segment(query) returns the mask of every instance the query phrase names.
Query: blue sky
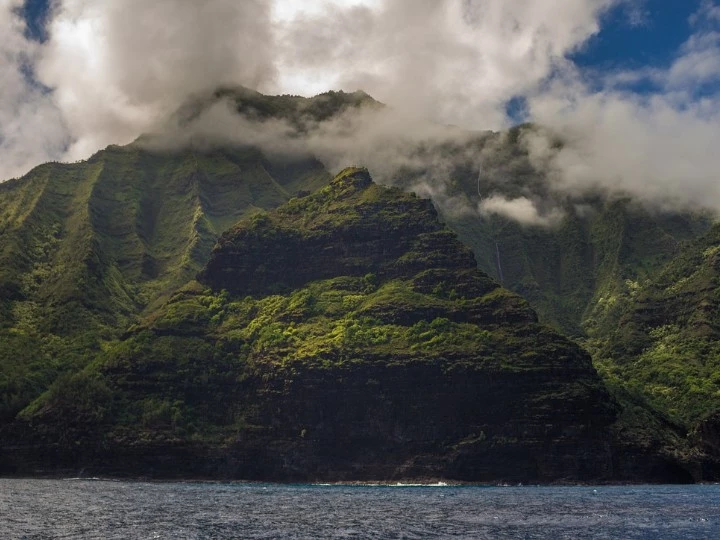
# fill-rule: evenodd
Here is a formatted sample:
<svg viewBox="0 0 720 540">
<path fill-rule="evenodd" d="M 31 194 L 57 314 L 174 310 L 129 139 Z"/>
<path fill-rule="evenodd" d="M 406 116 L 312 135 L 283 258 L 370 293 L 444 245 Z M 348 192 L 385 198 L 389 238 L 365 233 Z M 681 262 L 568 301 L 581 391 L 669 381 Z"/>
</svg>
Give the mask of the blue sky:
<svg viewBox="0 0 720 540">
<path fill-rule="evenodd" d="M 46 19 L 48 15 L 48 0 L 26 0 L 22 11 L 26 22 L 29 37 L 40 40 L 44 39 L 45 35 L 44 27 Z"/>
<path fill-rule="evenodd" d="M 701 7 L 703 0 L 647 0 L 631 8 L 626 4 L 619 5 L 606 14 L 601 20 L 600 32 L 592 37 L 576 52 L 568 56 L 592 82 L 591 87 L 601 92 L 605 76 L 612 73 L 652 69 L 667 69 L 677 57 L 682 45 L 694 34 L 690 19 Z M 521 97 L 514 97 L 508 101 L 506 109 L 508 116 L 517 123 L 527 120 L 525 100 Z M 643 78 L 628 87 L 639 95 L 649 95 L 661 89 L 656 84 Z M 705 87 L 696 89 L 698 95 L 720 91 L 720 85 L 715 84 L 712 88 Z"/>
<path fill-rule="evenodd" d="M 634 12 L 622 5 L 614 9 L 603 18 L 600 33 L 590 39 L 583 49 L 570 57 L 579 65 L 603 70 L 612 69 L 634 69 L 647 66 L 666 66 L 671 62 L 680 47 L 689 37 L 692 30 L 688 19 L 697 12 L 701 4 L 701 0 L 648 0 L 643 7 L 639 7 L 639 12 Z"/>
</svg>

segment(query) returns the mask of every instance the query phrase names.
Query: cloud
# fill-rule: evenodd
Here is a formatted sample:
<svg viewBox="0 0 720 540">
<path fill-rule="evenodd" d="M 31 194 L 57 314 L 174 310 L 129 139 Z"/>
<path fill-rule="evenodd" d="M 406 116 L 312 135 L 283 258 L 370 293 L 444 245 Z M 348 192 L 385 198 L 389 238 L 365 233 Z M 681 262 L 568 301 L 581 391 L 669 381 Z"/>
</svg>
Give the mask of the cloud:
<svg viewBox="0 0 720 540">
<path fill-rule="evenodd" d="M 207 0 L 201 3 L 177 0 L 54 0 L 44 43 L 28 40 L 17 12 L 21 0 L 4 0 L 0 5 L 0 178 L 15 176 L 44 161 L 82 159 L 108 144 L 124 144 L 147 132 L 164 132 L 164 145 L 233 143 L 258 145 L 269 152 L 313 153 L 334 170 L 353 163 L 368 165 L 375 176 L 390 183 L 400 172 L 414 179 L 412 188 L 441 202 L 446 211 L 498 213 L 525 223 L 552 225 L 560 214 L 537 193 L 503 191 L 504 173 L 492 178 L 494 197 L 486 198 L 480 207 L 449 189 L 458 159 L 478 171 L 501 157 L 492 146 L 475 145 L 480 130 L 508 128 L 507 102 L 521 97 L 531 121 L 543 126 L 523 137 L 534 166 L 548 182 L 549 198 L 595 190 L 628 192 L 653 205 L 720 207 L 717 175 L 720 165 L 714 146 L 720 135 L 720 6 L 705 0 L 690 22 L 694 31 L 670 65 L 604 74 L 594 81 L 568 58 L 597 33 L 607 11 L 620 5 L 634 25 L 647 6 L 643 0 L 319 0 L 300 3 L 289 0 Z M 364 90 L 389 105 L 389 109 L 352 111 L 326 122 L 312 124 L 302 135 L 288 122 L 251 120 L 234 114 L 229 103 L 221 101 L 180 131 L 167 126 L 167 118 L 192 96 L 203 95 L 220 86 L 244 85 L 264 92 L 310 94 L 329 89 Z M 651 86 L 652 93 L 632 91 L 641 84 Z M 448 124 L 471 130 L 464 133 Z"/>
<path fill-rule="evenodd" d="M 716 8 L 706 3 L 702 9 L 710 11 L 679 51 L 673 62 L 665 69 L 642 70 L 635 73 L 614 74 L 605 88 L 599 91 L 591 89 L 576 69 L 569 69 L 541 91 L 528 98 L 528 107 L 533 120 L 546 129 L 526 134 L 525 142 L 536 167 L 547 172 L 556 190 L 578 193 L 592 189 L 627 193 L 649 204 L 667 209 L 688 208 L 705 208 L 720 212 L 720 154 L 716 149 L 720 133 L 720 34 L 716 29 L 720 19 L 713 20 Z M 627 84 L 636 84 L 648 79 L 657 87 L 650 93 L 639 94 L 626 89 Z M 552 143 L 559 139 L 563 141 L 562 147 Z"/>
<path fill-rule="evenodd" d="M 164 151 L 190 146 L 201 149 L 226 144 L 254 146 L 269 155 L 314 156 L 324 163 L 329 170 L 337 172 L 350 164 L 363 165 L 370 169 L 375 179 L 387 184 L 393 184 L 401 172 L 408 188 L 447 204 L 459 211 L 459 200 L 450 201 L 445 192 L 453 170 L 459 160 L 475 159 L 467 146 L 479 134 L 439 124 L 372 103 L 356 107 L 347 107 L 341 112 L 321 121 L 299 112 L 300 125 L 285 118 L 258 118 L 252 115 L 238 114 L 236 102 L 228 97 L 214 101 L 188 122 L 178 117 L 151 136 L 144 138 L 139 142 L 147 148 Z"/>
<path fill-rule="evenodd" d="M 17 11 L 23 3 L 19 0 L 5 1 L 0 8 L 0 92 L 0 174 L 5 178 L 16 176 L 26 172 L 29 166 L 63 156 L 68 141 L 62 115 L 53 102 L 53 97 L 43 88 L 31 80 L 30 72 L 39 55 L 39 46 L 25 37 L 25 26 Z"/>
<path fill-rule="evenodd" d="M 509 199 L 501 195 L 495 195 L 483 200 L 478 205 L 478 209 L 481 215 L 496 215 L 508 218 L 521 224 L 530 226 L 551 227 L 559 225 L 565 216 L 564 212 L 558 208 L 551 208 L 547 211 L 541 211 L 535 202 L 526 197 L 521 197 Z"/>
<path fill-rule="evenodd" d="M 351 90 L 362 88 L 377 98 L 407 112 L 420 113 L 433 120 L 475 129 L 495 129 L 507 126 L 505 103 L 514 96 L 525 94 L 550 75 L 557 65 L 563 63 L 567 54 L 578 49 L 591 36 L 599 30 L 599 18 L 616 0 L 395 0 L 381 3 L 376 9 L 359 6 L 348 9 L 335 8 L 294 21 L 281 30 L 281 59 L 287 79 L 328 81 L 335 87 Z"/>
<path fill-rule="evenodd" d="M 202 2 L 179 2 L 175 0 L 102 0 L 62 0 L 57 3 L 49 28 L 49 39 L 42 47 L 35 67 L 38 80 L 53 90 L 53 97 L 74 140 L 66 155 L 71 159 L 84 157 L 107 144 L 128 142 L 177 109 L 189 96 L 224 85 L 241 84 L 260 89 L 275 78 L 269 5 L 261 0 L 210 0 Z"/>
<path fill-rule="evenodd" d="M 256 88 L 268 88 L 275 76 L 270 6 L 262 0 L 210 0 L 203 2 L 179 2 L 175 0 L 102 0 L 54 0 L 46 40 L 43 44 L 25 38 L 24 25 L 17 12 L 22 0 L 3 0 L 0 9 L 0 69 L 3 83 L 0 93 L 0 176 L 5 178 L 25 172 L 32 166 L 51 159 L 73 160 L 85 157 L 111 143 L 125 144 L 156 125 L 194 94 L 228 84 L 241 84 Z"/>
<path fill-rule="evenodd" d="M 154 126 L 191 96 L 220 86 L 242 85 L 268 92 L 309 94 L 330 89 L 354 90 L 362 88 L 406 114 L 477 129 L 500 128 L 508 125 L 503 106 L 510 97 L 526 92 L 551 73 L 553 66 L 599 29 L 598 16 L 617 0 L 314 0 L 300 4 L 289 0 L 207 0 L 203 2 L 124 0 L 54 0 L 47 30 L 48 40 L 41 44 L 24 39 L 15 11 L 21 0 L 6 0 L 1 6 L 4 33 L 0 46 L 3 56 L 13 56 L 9 70 L 18 75 L 27 65 L 36 86 L 49 91 L 15 90 L 41 116 L 56 115 L 50 129 L 62 144 L 48 144 L 48 153 L 30 151 L 31 143 L 3 152 L 0 175 L 8 175 L 8 154 L 14 154 L 13 172 L 47 158 L 80 159 L 110 143 L 124 144 Z M 17 97 L 0 102 L 4 116 L 14 116 L 3 130 L 10 133 L 30 113 L 18 113 Z M 26 131 L 37 132 L 29 123 Z"/>
</svg>

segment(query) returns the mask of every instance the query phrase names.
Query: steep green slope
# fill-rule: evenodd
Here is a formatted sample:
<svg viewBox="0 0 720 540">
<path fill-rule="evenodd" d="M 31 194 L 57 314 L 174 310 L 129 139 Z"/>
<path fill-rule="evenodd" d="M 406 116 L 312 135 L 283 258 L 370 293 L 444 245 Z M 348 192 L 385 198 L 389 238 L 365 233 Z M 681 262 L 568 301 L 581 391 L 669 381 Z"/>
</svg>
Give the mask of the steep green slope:
<svg viewBox="0 0 720 540">
<path fill-rule="evenodd" d="M 73 164 L 47 164 L 37 168 L 23 178 L 0 185 L 0 418 L 8 419 L 45 389 L 58 374 L 82 368 L 103 343 L 125 329 L 135 316 L 194 275 L 204 263 L 221 231 L 244 215 L 277 206 L 301 190 L 314 190 L 329 180 L 323 166 L 311 158 L 269 162 L 257 149 L 223 149 L 203 153 L 191 151 L 152 153 L 135 146 L 107 148 L 85 162 Z"/>
<path fill-rule="evenodd" d="M 80 374 L 59 382 L 21 415 L 28 427 L 14 426 L 24 443 L 5 450 L 5 467 L 83 467 L 102 472 L 166 475 L 200 474 L 269 479 L 380 479 L 422 477 L 446 477 L 470 480 L 568 480 L 625 478 L 690 478 L 666 458 L 650 453 L 636 463 L 630 450 L 617 446 L 611 427 L 618 411 L 581 348 L 541 324 L 524 300 L 502 288 L 477 269 L 472 255 L 439 220 L 430 201 L 374 184 L 364 169 L 348 169 L 316 194 L 294 199 L 277 210 L 246 219 L 223 234 L 199 277 L 147 317 Z"/>
<path fill-rule="evenodd" d="M 309 156 L 266 156 L 255 148 L 201 143 L 192 145 L 190 149 L 174 150 L 167 140 L 153 146 L 154 136 L 147 136 L 126 147 L 111 146 L 84 162 L 69 164 L 50 163 L 37 168 L 24 177 L 0 184 L 0 423 L 9 420 L 60 375 L 77 371 L 109 340 L 121 333 L 141 312 L 152 308 L 199 270 L 221 232 L 247 214 L 278 206 L 299 192 L 310 193 L 330 180 L 322 164 Z M 224 89 L 188 104 L 174 116 L 180 128 L 222 98 L 233 102 L 239 113 L 256 119 L 283 118 L 302 130 L 305 122 L 317 122 L 352 108 L 382 106 L 363 93 L 330 92 L 308 99 L 295 96 L 265 96 L 244 88 Z"/>
<path fill-rule="evenodd" d="M 162 152 L 149 150 L 152 136 L 126 147 L 110 147 L 83 163 L 42 165 L 21 179 L 0 184 L 0 424 L 7 422 L 54 383 L 55 396 L 72 378 L 142 316 L 154 312 L 204 266 L 219 235 L 239 219 L 282 204 L 296 194 L 313 192 L 330 181 L 322 165 L 312 158 L 271 158 L 252 148 L 229 147 Z M 543 172 L 532 163 L 522 139 L 527 126 L 499 134 L 477 134 L 436 148 L 418 144 L 417 152 L 451 169 L 447 193 L 439 189 L 435 202 L 442 216 L 474 254 L 480 269 L 499 279 L 501 267 L 504 286 L 525 297 L 545 322 L 581 340 L 596 353 L 601 371 L 627 406 L 616 430 L 633 432 L 629 439 L 645 438 L 655 453 L 659 437 L 667 450 L 684 444 L 681 430 L 674 430 L 644 405 L 647 400 L 688 426 L 716 408 L 715 351 L 711 337 L 696 335 L 694 315 L 682 320 L 650 323 L 633 314 L 646 296 L 668 313 L 713 309 L 712 294 L 698 284 L 682 308 L 650 285 L 666 263 L 684 251 L 682 247 L 710 226 L 706 215 L 653 212 L 628 199 L 599 194 L 571 197 L 557 194 Z M 368 273 L 368 284 L 350 286 L 352 291 L 377 285 L 384 275 L 367 269 L 378 259 L 377 245 L 399 256 L 406 245 L 393 245 L 406 217 L 401 211 L 381 229 L 350 227 L 366 240 L 360 252 L 348 253 L 346 247 L 359 239 L 350 237 L 329 251 L 321 231 L 348 226 L 338 214 L 315 214 L 317 207 L 304 208 L 305 198 L 292 202 L 313 218 L 295 228 L 314 227 L 316 234 L 308 239 L 281 227 L 272 246 L 262 236 L 252 240 L 263 256 L 247 258 L 247 253 L 216 252 L 200 276 L 235 293 L 288 293 L 327 278 L 326 292 L 336 287 L 336 274 L 360 279 Z M 222 98 L 248 118 L 287 120 L 300 135 L 321 121 L 358 107 L 383 107 L 364 93 L 331 92 L 309 99 L 293 96 L 266 96 L 242 89 L 224 89 L 188 105 L 176 115 L 180 128 Z M 491 195 L 532 198 L 548 208 L 561 208 L 566 216 L 551 227 L 525 226 L 504 217 L 454 211 L 448 200 L 463 200 L 469 209 Z M 672 263 L 686 266 L 676 272 L 683 280 L 715 244 L 709 240 Z M 386 286 L 404 300 L 404 308 L 443 310 L 425 298 L 407 294 L 405 284 Z M 208 315 L 207 306 L 230 301 L 221 295 L 194 291 L 201 306 L 188 329 Z M 429 174 L 421 169 L 399 173 L 391 182 L 411 190 Z M 433 294 L 457 300 L 455 286 L 439 282 Z M 350 324 L 365 340 L 375 323 L 359 320 Z M 419 261 L 402 259 L 409 268 L 430 256 L 427 246 L 412 251 Z M 707 421 L 700 430 L 711 440 L 715 429 Z M 449 334 L 464 336 L 465 327 L 450 326 Z M 683 287 L 694 287 L 705 278 L 690 278 Z M 246 290 L 240 287 L 245 278 L 254 285 Z M 627 311 L 617 336 L 610 337 Z M 221 239 L 222 246 L 234 236 L 230 232 Z M 168 309 L 183 313 L 183 303 Z M 227 269 L 217 262 L 232 260 Z"/>
<path fill-rule="evenodd" d="M 715 225 L 711 231 L 670 262 L 659 276 L 636 291 L 615 332 L 598 344 L 598 364 L 609 380 L 628 387 L 636 394 L 643 396 L 659 409 L 689 426 L 694 426 L 704 418 L 720 411 L 720 280 L 720 226 Z"/>
<path fill-rule="evenodd" d="M 430 183 L 436 204 L 449 225 L 474 252 L 480 268 L 529 301 L 542 320 L 567 334 L 579 337 L 604 336 L 614 328 L 631 294 L 639 285 L 654 275 L 681 250 L 683 243 L 702 234 L 711 225 L 708 217 L 702 214 L 651 210 L 626 196 L 595 193 L 570 195 L 554 190 L 548 171 L 529 155 L 527 138 L 542 135 L 538 126 L 524 125 L 501 133 L 457 133 L 444 142 L 406 142 L 401 145 L 409 166 L 383 181 L 411 190 L 419 184 Z M 382 105 L 363 92 L 352 93 L 330 92 L 308 99 L 295 96 L 270 97 L 240 87 L 220 90 L 187 106 L 179 115 L 181 126 L 221 99 L 228 100 L 241 115 L 258 120 L 279 119 L 296 128 L 298 137 L 323 122 L 351 109 L 382 109 Z M 528 197 L 546 209 L 560 209 L 566 216 L 550 226 L 529 225 L 495 215 L 483 215 L 475 209 L 482 199 L 498 195 L 511 199 Z M 459 212 L 453 202 L 463 201 L 465 209 Z M 442 174 L 433 178 L 436 169 Z"/>
<path fill-rule="evenodd" d="M 539 314 L 541 321 L 552 325 L 569 335 L 580 337 L 604 335 L 614 328 L 627 300 L 638 285 L 656 274 L 681 250 L 684 243 L 698 237 L 709 228 L 711 220 L 702 213 L 661 211 L 645 207 L 628 196 L 594 193 L 572 195 L 554 190 L 547 171 L 537 166 L 530 157 L 524 140 L 525 132 L 535 130 L 534 126 L 522 126 L 505 132 L 479 135 L 463 146 L 442 152 L 437 159 L 445 159 L 452 167 L 446 196 L 451 204 L 439 204 L 443 217 L 464 243 L 472 249 L 481 269 L 502 282 L 505 287 L 525 297 Z M 483 214 L 474 210 L 481 201 L 492 196 L 502 196 L 509 200 L 524 197 L 537 203 L 539 209 L 562 211 L 562 216 L 546 225 L 524 224 L 504 216 Z M 408 174 L 395 179 L 401 185 L 413 186 L 417 179 L 417 174 Z M 466 209 L 459 212 L 452 201 L 464 201 Z"/>
</svg>

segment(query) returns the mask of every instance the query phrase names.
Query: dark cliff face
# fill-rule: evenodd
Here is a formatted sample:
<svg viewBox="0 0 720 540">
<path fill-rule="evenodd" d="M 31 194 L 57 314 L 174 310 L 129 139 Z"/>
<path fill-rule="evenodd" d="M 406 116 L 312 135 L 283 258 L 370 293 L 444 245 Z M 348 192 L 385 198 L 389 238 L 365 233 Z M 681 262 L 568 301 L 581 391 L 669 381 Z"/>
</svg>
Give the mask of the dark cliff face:
<svg viewBox="0 0 720 540">
<path fill-rule="evenodd" d="M 143 311 L 154 309 L 166 301 L 169 294 L 193 277 L 204 265 L 219 235 L 239 219 L 260 209 L 274 208 L 288 201 L 298 190 L 316 190 L 332 179 L 319 162 L 308 158 L 287 159 L 265 157 L 259 150 L 248 148 L 223 148 L 204 152 L 194 151 L 152 152 L 135 144 L 124 147 L 111 146 L 83 162 L 68 164 L 53 163 L 40 166 L 21 179 L 0 184 L 0 424 L 5 424 L 46 391 L 57 379 L 82 370 L 109 341 L 116 339 Z"/>
<path fill-rule="evenodd" d="M 348 169 L 316 194 L 294 200 L 274 211 L 244 220 L 223 235 L 197 281 L 182 289 L 83 372 L 59 384 L 24 414 L 12 433 L 22 442 L 4 450 L 5 472 L 18 472 L 49 463 L 57 467 L 84 467 L 99 474 L 196 475 L 279 480 L 383 480 L 417 478 L 443 478 L 472 481 L 514 481 L 691 480 L 690 476 L 669 458 L 619 442 L 613 427 L 618 411 L 583 349 L 541 324 L 523 299 L 501 288 L 476 268 L 472 255 L 439 220 L 431 203 L 400 191 L 376 186 L 363 169 Z"/>
<path fill-rule="evenodd" d="M 294 289 L 313 281 L 340 276 L 361 276 L 373 272 L 378 279 L 408 278 L 428 268 L 476 268 L 472 252 L 458 242 L 454 234 L 438 221 L 436 211 L 431 201 L 407 196 L 400 191 L 381 187 L 373 183 L 367 171 L 362 169 L 348 169 L 335 179 L 329 187 L 312 196 L 294 200 L 271 214 L 260 214 L 248 223 L 243 222 L 222 235 L 205 268 L 197 278 L 217 290 L 225 289 L 234 294 L 260 294 Z"/>
<path fill-rule="evenodd" d="M 720 307 L 720 226 L 715 225 L 705 236 L 687 246 L 685 250 L 670 262 L 658 276 L 639 287 L 624 313 L 616 330 L 608 336 L 606 345 L 597 355 L 600 366 L 613 378 L 629 382 L 628 386 L 658 409 L 692 430 L 707 417 L 720 412 Z"/>
</svg>

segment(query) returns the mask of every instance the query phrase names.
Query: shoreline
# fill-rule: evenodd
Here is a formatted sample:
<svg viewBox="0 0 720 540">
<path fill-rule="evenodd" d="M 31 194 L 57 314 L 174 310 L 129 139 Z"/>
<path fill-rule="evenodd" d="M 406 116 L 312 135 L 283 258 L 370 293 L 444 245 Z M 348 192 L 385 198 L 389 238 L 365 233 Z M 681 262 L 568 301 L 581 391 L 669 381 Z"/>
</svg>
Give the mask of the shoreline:
<svg viewBox="0 0 720 540">
<path fill-rule="evenodd" d="M 609 487 L 646 486 L 650 487 L 665 486 L 705 486 L 720 485 L 720 482 L 701 481 L 690 483 L 656 483 L 644 481 L 607 481 L 585 482 L 557 481 L 544 483 L 532 482 L 509 482 L 500 480 L 495 482 L 472 482 L 449 479 L 418 479 L 368 480 L 348 480 L 338 481 L 316 480 L 312 481 L 294 480 L 290 481 L 229 479 L 207 477 L 203 478 L 165 478 L 138 476 L 73 476 L 69 474 L 40 474 L 36 475 L 20 474 L 18 475 L 0 475 L 0 480 L 36 480 L 143 483 L 160 484 L 232 484 L 253 486 L 308 487 L 370 487 L 393 488 L 516 488 L 528 487 L 539 488 L 564 487 Z"/>
</svg>

